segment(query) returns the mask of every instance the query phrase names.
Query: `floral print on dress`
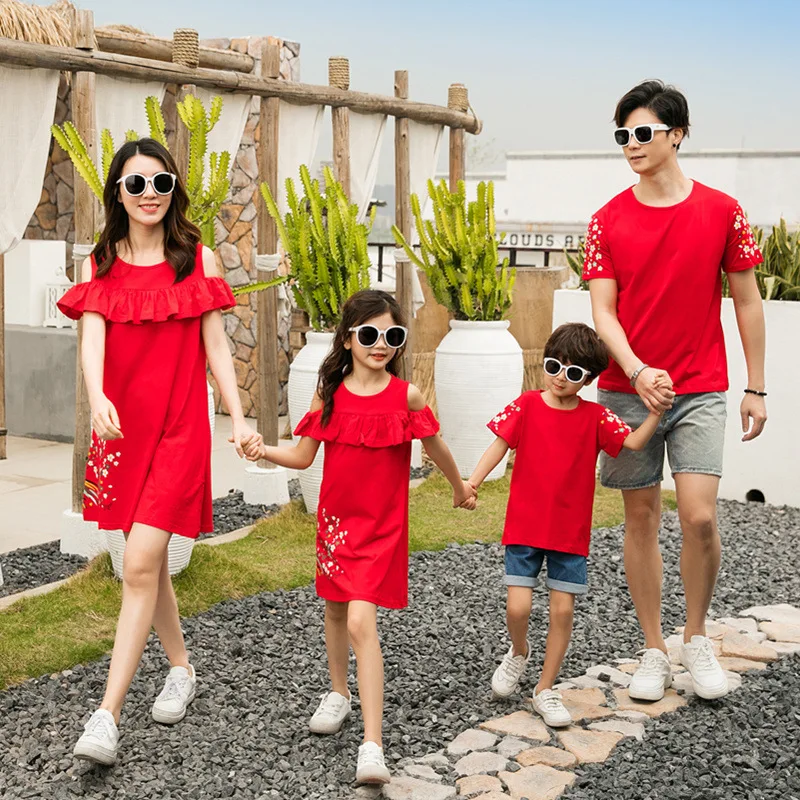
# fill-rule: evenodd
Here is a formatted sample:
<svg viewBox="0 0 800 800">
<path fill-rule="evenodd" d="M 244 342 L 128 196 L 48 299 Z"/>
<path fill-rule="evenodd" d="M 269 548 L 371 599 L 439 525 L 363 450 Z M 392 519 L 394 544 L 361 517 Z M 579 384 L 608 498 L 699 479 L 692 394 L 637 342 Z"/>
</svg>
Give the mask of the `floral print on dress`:
<svg viewBox="0 0 800 800">
<path fill-rule="evenodd" d="M 494 417 L 492 419 L 492 423 L 496 426 L 507 420 L 512 414 L 521 412 L 521 407 L 517 403 L 512 401 L 504 410 Z"/>
<path fill-rule="evenodd" d="M 604 227 L 595 215 L 589 223 L 584 249 L 583 280 L 589 280 L 602 277 L 614 278 L 613 266 L 607 258 L 604 263 L 602 248 L 603 233 Z"/>
<path fill-rule="evenodd" d="M 327 511 L 324 507 L 321 512 L 321 518 L 318 519 L 316 544 L 317 560 L 317 574 L 332 578 L 336 575 L 342 575 L 344 571 L 338 562 L 336 555 L 337 549 L 346 542 L 348 530 L 340 530 L 341 519 L 333 515 L 328 516 Z"/>
<path fill-rule="evenodd" d="M 748 263 L 760 263 L 763 258 L 749 223 L 741 205 L 737 204 L 734 214 L 733 225 L 733 237 L 736 242 L 740 259 Z"/>
<path fill-rule="evenodd" d="M 121 455 L 121 451 L 115 451 L 110 442 L 102 439 L 93 433 L 91 446 L 88 455 L 87 467 L 83 498 L 83 506 L 84 510 L 92 508 L 110 509 L 116 499 L 114 492 L 114 485 L 109 483 L 108 479 L 114 468 L 118 467 Z"/>
</svg>

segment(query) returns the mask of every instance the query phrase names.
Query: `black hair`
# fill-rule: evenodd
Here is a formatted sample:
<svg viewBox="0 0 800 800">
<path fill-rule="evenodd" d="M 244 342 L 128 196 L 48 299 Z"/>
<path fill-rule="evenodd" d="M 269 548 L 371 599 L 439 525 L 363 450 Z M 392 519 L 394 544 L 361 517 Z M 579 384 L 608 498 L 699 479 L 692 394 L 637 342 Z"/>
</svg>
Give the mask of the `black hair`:
<svg viewBox="0 0 800 800">
<path fill-rule="evenodd" d="M 590 372 L 592 378 L 596 377 L 608 367 L 609 361 L 608 349 L 593 329 L 582 323 L 568 323 L 560 326 L 553 332 L 545 344 L 544 357 L 556 358 L 563 363 L 573 364 L 582 367 Z"/>
<path fill-rule="evenodd" d="M 667 85 L 661 80 L 654 79 L 642 82 L 626 93 L 618 102 L 614 115 L 614 121 L 618 127 L 622 127 L 630 114 L 638 108 L 645 108 L 655 114 L 662 123 L 668 125 L 672 128 L 681 130 L 684 137 L 688 137 L 690 125 L 688 103 L 682 92 L 672 85 Z"/>
</svg>

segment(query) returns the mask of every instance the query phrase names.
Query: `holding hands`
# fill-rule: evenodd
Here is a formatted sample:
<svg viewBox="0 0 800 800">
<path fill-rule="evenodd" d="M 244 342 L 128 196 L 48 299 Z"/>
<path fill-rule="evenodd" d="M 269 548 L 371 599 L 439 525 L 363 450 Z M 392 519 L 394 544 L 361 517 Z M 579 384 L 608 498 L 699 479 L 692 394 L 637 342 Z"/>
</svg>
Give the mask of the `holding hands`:
<svg viewBox="0 0 800 800">
<path fill-rule="evenodd" d="M 673 381 L 667 371 L 647 366 L 642 366 L 639 371 L 634 373 L 633 387 L 640 397 L 649 411 L 660 415 L 672 407 L 676 394 L 673 389 Z"/>
<path fill-rule="evenodd" d="M 461 486 L 454 487 L 453 502 L 453 508 L 462 508 L 467 510 L 474 511 L 477 505 L 477 489 L 468 482 L 461 480 Z"/>
</svg>

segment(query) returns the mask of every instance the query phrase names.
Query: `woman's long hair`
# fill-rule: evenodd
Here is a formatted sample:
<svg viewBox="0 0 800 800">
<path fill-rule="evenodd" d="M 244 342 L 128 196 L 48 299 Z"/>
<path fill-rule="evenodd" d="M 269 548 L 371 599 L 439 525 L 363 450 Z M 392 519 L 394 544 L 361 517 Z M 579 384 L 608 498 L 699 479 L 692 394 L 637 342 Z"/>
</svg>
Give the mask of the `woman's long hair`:
<svg viewBox="0 0 800 800">
<path fill-rule="evenodd" d="M 323 402 L 322 421 L 323 426 L 327 424 L 332 414 L 334 395 L 348 373 L 352 371 L 353 359 L 351 350 L 344 347 L 351 334 L 349 330 L 389 311 L 392 316 L 395 324 L 406 327 L 406 322 L 400 306 L 392 295 L 380 290 L 361 290 L 352 295 L 345 303 L 342 309 L 342 318 L 335 333 L 332 349 L 321 365 L 319 372 L 318 393 Z M 397 363 L 406 345 L 396 350 L 386 367 L 390 374 L 397 375 Z"/>
<path fill-rule="evenodd" d="M 116 153 L 111 163 L 103 195 L 105 215 L 105 224 L 93 252 L 97 268 L 96 277 L 102 277 L 110 270 L 117 257 L 118 243 L 127 239 L 129 232 L 129 218 L 124 206 L 119 200 L 119 192 L 124 190 L 119 187 L 118 181 L 128 160 L 138 154 L 161 160 L 166 171 L 177 176 L 170 204 L 163 218 L 165 258 L 176 272 L 175 283 L 180 282 L 194 271 L 197 247 L 201 239 L 201 232 L 186 216 L 189 200 L 175 161 L 167 149 L 154 139 L 143 138 L 135 141 L 126 142 Z"/>
</svg>

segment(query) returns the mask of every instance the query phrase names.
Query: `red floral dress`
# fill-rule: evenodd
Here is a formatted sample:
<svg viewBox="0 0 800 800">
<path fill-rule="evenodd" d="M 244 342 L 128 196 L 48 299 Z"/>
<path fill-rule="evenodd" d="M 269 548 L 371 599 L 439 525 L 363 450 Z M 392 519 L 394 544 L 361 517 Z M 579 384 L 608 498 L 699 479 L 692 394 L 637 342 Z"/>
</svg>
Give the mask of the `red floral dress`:
<svg viewBox="0 0 800 800">
<path fill-rule="evenodd" d="M 211 494 L 211 448 L 206 375 L 206 358 L 201 329 L 201 316 L 209 310 L 231 308 L 235 303 L 230 289 L 222 278 L 205 276 L 202 261 L 202 244 L 198 244 L 194 271 L 180 283 L 174 283 L 175 272 L 168 262 L 146 267 L 129 265 L 118 258 L 104 277 L 95 278 L 96 266 L 92 256 L 92 279 L 69 290 L 57 304 L 64 314 L 76 320 L 86 311 L 100 313 L 106 321 L 103 391 L 118 411 L 123 439 L 104 441 L 93 432 L 86 472 L 83 508 L 85 521 L 96 521 L 101 529 L 129 531 L 134 521 L 192 538 L 213 529 Z"/>
<path fill-rule="evenodd" d="M 410 411 L 408 407 L 408 383 L 393 376 L 387 388 L 373 397 L 352 394 L 343 384 L 335 392 L 333 413 L 327 425 L 321 425 L 321 411 L 309 412 L 298 425 L 294 434 L 309 437 L 325 443 L 323 477 L 318 508 L 316 588 L 319 596 L 327 600 L 342 602 L 361 599 L 388 608 L 402 608 L 408 605 L 408 497 L 412 439 L 431 437 L 439 431 L 439 424 L 428 407 L 420 411 Z"/>
</svg>

